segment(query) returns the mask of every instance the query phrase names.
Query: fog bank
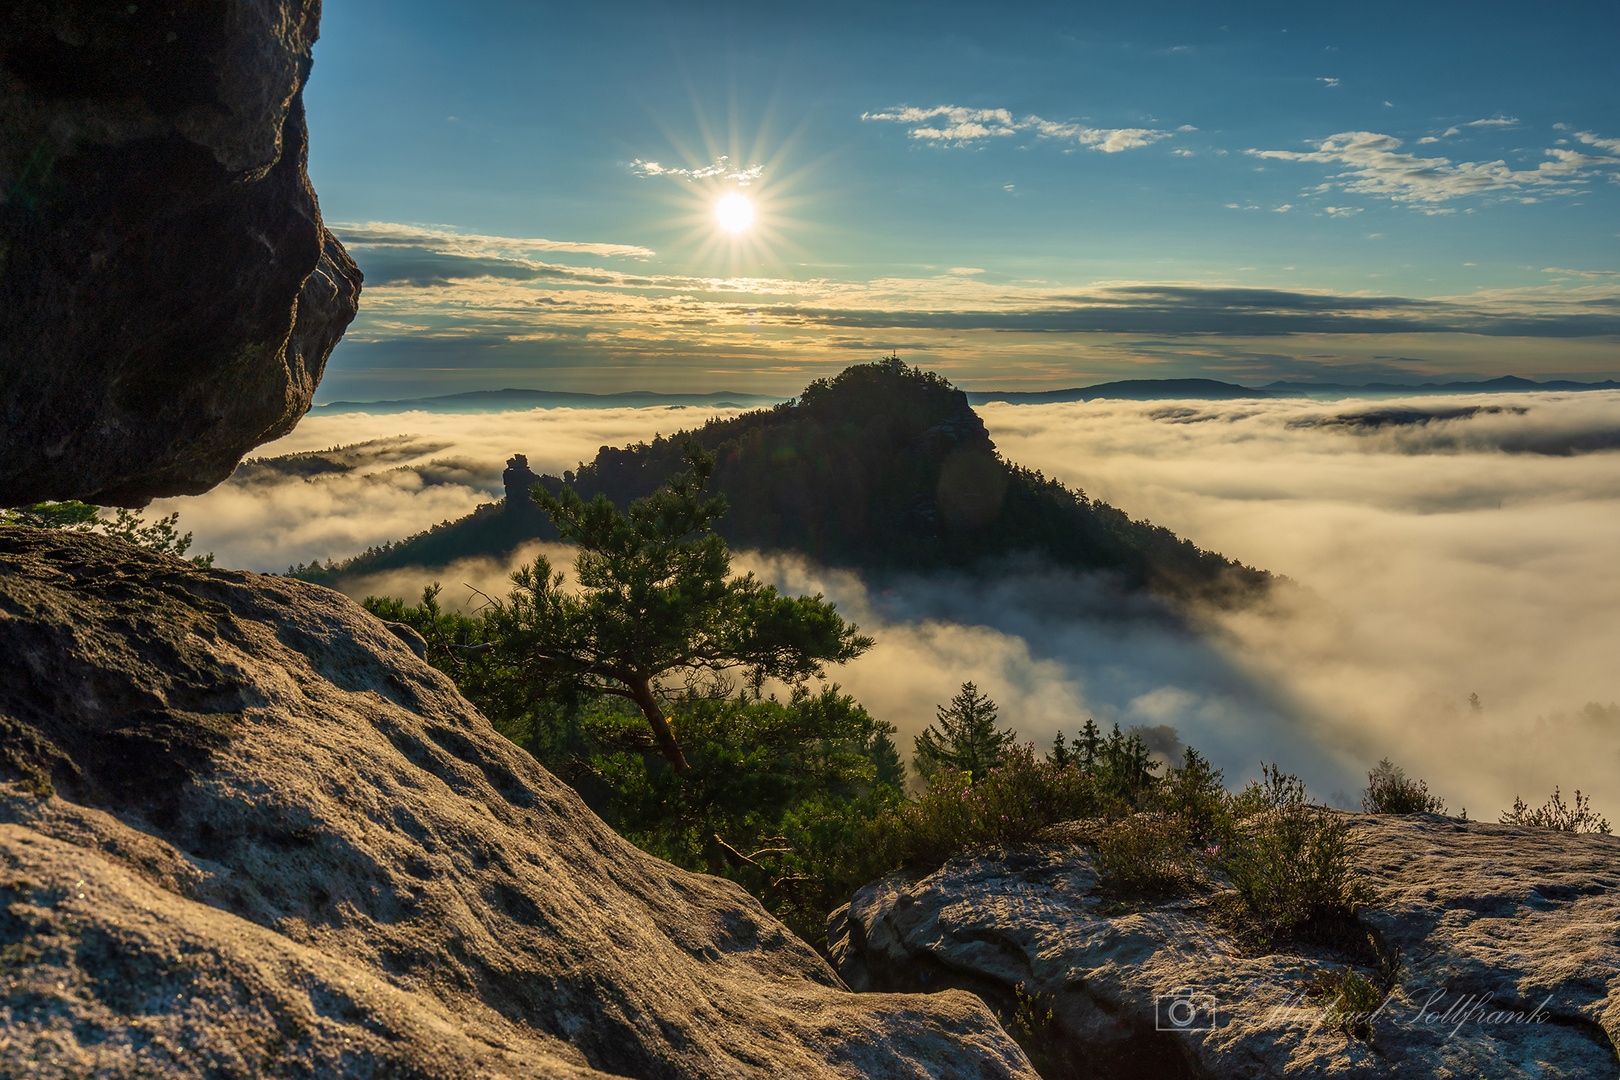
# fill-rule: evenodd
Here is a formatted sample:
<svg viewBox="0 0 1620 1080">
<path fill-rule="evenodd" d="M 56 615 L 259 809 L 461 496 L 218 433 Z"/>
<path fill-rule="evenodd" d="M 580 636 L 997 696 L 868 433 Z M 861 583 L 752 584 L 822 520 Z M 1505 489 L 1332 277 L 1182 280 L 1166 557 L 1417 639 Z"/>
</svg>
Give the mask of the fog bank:
<svg viewBox="0 0 1620 1080">
<path fill-rule="evenodd" d="M 1002 453 L 1224 554 L 1294 579 L 1264 610 L 1175 618 L 1147 599 L 1121 597 L 1104 582 L 1018 565 L 993 579 L 907 579 L 870 587 L 855 576 L 779 554 L 738 553 L 737 564 L 795 591 L 823 591 L 879 642 L 870 654 L 832 676 L 909 737 L 969 678 L 997 699 L 1005 722 L 1042 746 L 1093 716 L 1102 724 L 1169 724 L 1239 780 L 1273 759 L 1305 776 L 1318 796 L 1355 795 L 1369 766 L 1388 755 L 1470 816 L 1494 818 L 1518 794 L 1539 804 L 1556 784 L 1592 792 L 1600 810 L 1620 817 L 1620 711 L 1583 709 L 1620 700 L 1620 580 L 1612 556 L 1620 518 L 1619 392 L 1385 401 L 1102 402 L 978 407 Z M 525 452 L 536 471 L 559 472 L 609 446 L 696 424 L 717 411 L 624 409 L 455 416 L 419 414 L 312 418 L 262 457 L 377 440 L 350 471 L 303 478 L 248 473 L 202 497 L 164 502 L 224 565 L 273 570 L 313 558 L 341 557 L 459 515 L 499 494 L 499 469 L 512 452 Z M 447 601 L 504 589 L 508 565 L 482 559 L 434 573 L 397 572 L 354 589 L 416 598 L 425 579 L 442 580 Z"/>
</svg>

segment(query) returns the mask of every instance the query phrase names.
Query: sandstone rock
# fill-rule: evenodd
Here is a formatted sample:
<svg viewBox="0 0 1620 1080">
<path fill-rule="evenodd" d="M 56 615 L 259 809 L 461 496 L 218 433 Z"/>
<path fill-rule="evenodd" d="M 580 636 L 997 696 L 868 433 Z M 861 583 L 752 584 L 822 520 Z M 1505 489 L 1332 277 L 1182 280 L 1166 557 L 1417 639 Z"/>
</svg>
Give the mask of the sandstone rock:
<svg viewBox="0 0 1620 1080">
<path fill-rule="evenodd" d="M 69 498 L 109 505 L 139 506 L 156 496 L 202 492 L 227 477 L 246 450 L 288 432 L 308 408 L 328 355 L 355 313 L 361 273 L 322 223 L 305 171 L 306 133 L 301 96 L 318 27 L 319 5 L 308 0 L 227 0 L 206 4 L 96 4 L 56 0 L 11 6 L 0 17 L 0 506 Z"/>
<path fill-rule="evenodd" d="M 1034 1077 L 1025 1058 L 976 997 L 956 992 L 923 996 L 850 993 L 830 968 L 733 883 L 682 871 L 638 851 L 607 828 L 572 792 L 505 739 L 384 625 L 335 592 L 289 579 L 200 569 L 99 536 L 0 528 L 0 1001 L 0 1075 L 424 1077 Z"/>
<path fill-rule="evenodd" d="M 1370 1022 L 1370 1038 L 1353 1038 L 1322 1020 L 1322 1000 L 1301 995 L 1316 974 L 1347 967 L 1347 958 L 1327 950 L 1256 956 L 1210 921 L 1205 906 L 1189 899 L 1124 912 L 1097 893 L 1098 878 L 1085 851 L 1071 842 L 959 857 L 932 873 L 899 873 L 865 887 L 829 923 L 829 942 L 838 968 L 853 987 L 892 990 L 951 987 L 971 989 L 1009 1009 L 1018 984 L 1052 1004 L 1054 1032 L 1069 1060 L 1063 1075 L 1125 1077 L 1615 1077 L 1620 1071 L 1613 1046 L 1620 1031 L 1620 838 L 1421 817 L 1351 815 L 1355 833 L 1367 843 L 1360 861 L 1379 898 L 1363 917 L 1401 957 L 1393 995 Z M 1157 1031 L 1155 1000 L 1180 988 L 1212 996 L 1217 1007 L 1212 1030 Z"/>
</svg>

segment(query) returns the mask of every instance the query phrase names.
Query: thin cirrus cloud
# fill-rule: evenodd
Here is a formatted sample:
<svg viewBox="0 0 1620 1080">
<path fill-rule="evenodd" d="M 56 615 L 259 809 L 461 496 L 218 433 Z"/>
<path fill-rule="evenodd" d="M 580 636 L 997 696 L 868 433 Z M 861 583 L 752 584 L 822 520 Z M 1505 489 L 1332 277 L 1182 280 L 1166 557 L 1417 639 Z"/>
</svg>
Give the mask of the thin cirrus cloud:
<svg viewBox="0 0 1620 1080">
<path fill-rule="evenodd" d="M 556 241 L 538 238 L 515 238 L 463 233 L 447 227 L 378 222 L 361 223 L 329 223 L 329 228 L 347 246 L 384 247 L 421 247 L 461 255 L 522 255 L 540 252 L 578 253 L 612 257 L 619 256 L 646 258 L 654 256 L 656 252 L 638 245 L 591 242 Z"/>
<path fill-rule="evenodd" d="M 610 284 L 616 276 L 537 260 L 531 256 L 540 253 L 564 253 L 645 259 L 655 256 L 655 251 L 638 245 L 564 241 L 535 238 L 517 238 L 461 233 L 444 227 L 375 222 L 359 224 L 331 223 L 329 229 L 351 252 L 364 271 L 368 287 L 392 285 L 419 287 L 443 286 L 458 281 L 486 278 L 516 281 L 569 280 L 595 284 Z"/>
<path fill-rule="evenodd" d="M 1427 136 L 1418 140 L 1419 144 L 1431 144 L 1461 134 L 1464 128 L 1509 128 L 1519 126 L 1520 120 L 1515 117 L 1496 117 L 1481 119 L 1449 127 L 1439 136 Z"/>
<path fill-rule="evenodd" d="M 1620 165 L 1620 157 L 1591 155 L 1555 147 L 1544 152 L 1551 160 L 1542 162 L 1532 169 L 1513 169 L 1503 159 L 1489 162 L 1455 162 L 1445 157 L 1424 157 L 1399 151 L 1404 141 L 1386 134 L 1362 131 L 1338 133 L 1324 140 L 1312 151 L 1247 149 L 1247 154 L 1265 159 L 1344 166 L 1344 171 L 1334 173 L 1313 191 L 1320 193 L 1336 190 L 1390 200 L 1430 214 L 1453 213 L 1455 208 L 1438 205 L 1460 198 L 1496 193 L 1503 198 L 1534 199 L 1532 192 L 1572 191 L 1601 171 Z M 1517 122 L 1505 118 L 1475 124 L 1504 125 Z M 1594 145 L 1602 145 L 1596 138 L 1582 140 Z"/>
<path fill-rule="evenodd" d="M 744 167 L 735 166 L 727 155 L 720 155 L 710 165 L 691 168 L 684 168 L 665 166 L 658 162 L 635 159 L 628 166 L 634 175 L 642 177 L 666 177 L 689 180 L 717 179 L 734 182 L 739 186 L 747 186 L 761 179 L 764 173 L 764 165 L 755 164 Z"/>
<path fill-rule="evenodd" d="M 940 145 L 965 146 L 994 139 L 1024 135 L 1061 142 L 1070 142 L 1106 153 L 1114 153 L 1151 144 L 1172 137 L 1175 132 L 1153 128 L 1096 128 L 1077 123 L 1049 121 L 1034 114 L 1016 118 L 1007 108 L 977 109 L 946 105 L 930 108 L 902 107 L 874 113 L 862 113 L 862 120 L 895 122 L 908 126 L 910 138 Z M 1181 131 L 1196 130 L 1190 126 L 1182 126 Z"/>
<path fill-rule="evenodd" d="M 837 309 L 802 306 L 769 308 L 770 316 L 785 321 L 844 327 L 973 330 L 1027 333 L 1179 333 L 1257 337 L 1305 334 L 1369 334 L 1464 333 L 1491 336 L 1553 338 L 1599 336 L 1620 333 L 1613 290 L 1601 289 L 1592 295 L 1551 297 L 1537 294 L 1481 300 L 1369 296 L 1267 289 L 1158 284 L 1108 286 L 1062 296 L 1048 294 L 1040 305 L 1007 306 L 997 310 L 930 311 Z"/>
</svg>

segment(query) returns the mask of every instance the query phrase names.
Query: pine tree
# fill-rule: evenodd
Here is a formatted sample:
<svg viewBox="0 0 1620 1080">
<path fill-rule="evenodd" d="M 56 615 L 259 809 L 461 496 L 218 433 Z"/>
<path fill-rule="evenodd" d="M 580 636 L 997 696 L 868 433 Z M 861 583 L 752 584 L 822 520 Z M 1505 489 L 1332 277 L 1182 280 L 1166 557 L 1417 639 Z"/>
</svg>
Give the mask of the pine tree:
<svg viewBox="0 0 1620 1080">
<path fill-rule="evenodd" d="M 937 725 L 931 725 L 915 739 L 915 764 L 919 773 L 927 777 L 947 768 L 969 773 L 971 781 L 976 782 L 999 764 L 1003 754 L 1015 741 L 1017 733 L 996 728 L 997 707 L 989 697 L 980 693 L 972 682 L 965 682 L 948 707 L 936 705 Z"/>
<path fill-rule="evenodd" d="M 1067 744 L 1063 734 L 1060 729 L 1055 736 L 1052 750 L 1047 754 L 1047 761 L 1061 769 L 1076 761 L 1076 754 Z"/>
<path fill-rule="evenodd" d="M 772 678 L 793 684 L 823 676 L 825 663 L 841 664 L 862 654 L 873 644 L 820 596 L 787 597 L 750 575 L 732 576 L 727 545 L 711 528 L 727 507 L 724 497 L 701 497 L 715 461 L 694 443 L 687 446 L 688 471 L 621 512 L 602 494 L 588 504 L 567 486 L 555 495 L 537 485 L 530 497 L 549 514 L 563 539 L 578 542 L 575 573 L 579 589 L 567 590 L 544 556 L 513 574 L 513 593 L 488 605 L 482 623 L 500 658 L 536 687 L 559 682 L 580 693 L 616 695 L 633 701 L 644 714 L 662 754 L 677 772 L 689 768 L 664 705 L 672 693 L 661 684 L 711 685 L 727 671 L 740 670 L 751 686 Z"/>
</svg>

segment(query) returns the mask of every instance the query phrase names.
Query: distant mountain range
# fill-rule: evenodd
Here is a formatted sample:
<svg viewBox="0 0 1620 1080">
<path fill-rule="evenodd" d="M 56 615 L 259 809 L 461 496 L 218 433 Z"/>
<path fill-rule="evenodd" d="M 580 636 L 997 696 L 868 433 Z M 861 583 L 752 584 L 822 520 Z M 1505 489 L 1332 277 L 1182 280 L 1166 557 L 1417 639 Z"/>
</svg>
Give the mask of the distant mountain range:
<svg viewBox="0 0 1620 1080">
<path fill-rule="evenodd" d="M 1261 398 L 1291 398 L 1390 397 L 1540 391 L 1578 391 L 1620 389 L 1620 382 L 1535 381 L 1514 375 L 1485 380 L 1411 384 L 1371 383 L 1359 385 L 1278 381 L 1255 387 L 1207 379 L 1154 379 L 1122 380 L 1082 387 L 1045 391 L 966 391 L 971 405 L 990 403 L 1040 404 L 1105 399 L 1136 400 L 1227 400 Z M 340 401 L 314 407 L 309 415 L 354 413 L 385 414 L 415 411 L 447 413 L 493 412 L 547 408 L 599 409 L 636 407 L 697 408 L 761 408 L 787 400 L 780 396 L 727 392 L 675 394 L 640 391 L 605 394 L 510 388 L 409 399 L 368 402 Z"/>
<path fill-rule="evenodd" d="M 1561 380 L 1538 382 L 1516 376 L 1504 376 L 1488 380 L 1414 384 L 1372 383 L 1357 385 L 1276 381 L 1257 388 L 1214 380 L 1200 379 L 1126 380 L 1076 388 L 1048 391 L 967 391 L 969 402 L 974 405 L 995 402 L 1023 404 L 1056 403 L 1101 399 L 1146 400 L 1190 399 L 1225 400 L 1252 398 L 1293 398 L 1384 397 L 1546 391 L 1576 391 L 1620 389 L 1620 382 L 1609 380 L 1589 383 Z"/>
<path fill-rule="evenodd" d="M 339 401 L 311 408 L 310 415 L 326 415 L 347 413 L 385 414 L 416 411 L 450 413 L 496 412 L 542 408 L 596 409 L 661 406 L 671 408 L 703 407 L 716 408 L 730 407 L 751 408 L 773 405 L 784 399 L 778 396 L 721 392 L 698 394 L 671 394 L 639 391 L 605 394 L 508 388 L 411 399 L 368 402 Z"/>
</svg>

